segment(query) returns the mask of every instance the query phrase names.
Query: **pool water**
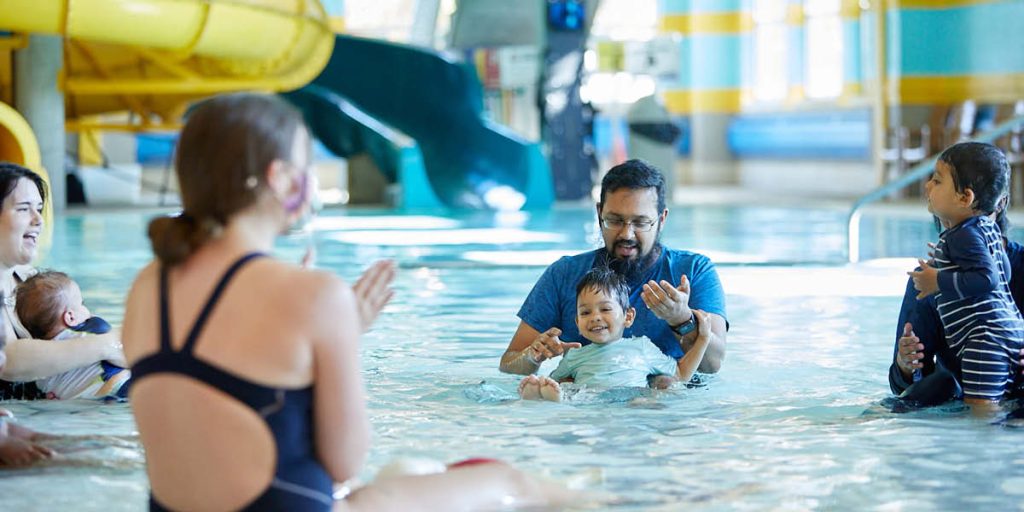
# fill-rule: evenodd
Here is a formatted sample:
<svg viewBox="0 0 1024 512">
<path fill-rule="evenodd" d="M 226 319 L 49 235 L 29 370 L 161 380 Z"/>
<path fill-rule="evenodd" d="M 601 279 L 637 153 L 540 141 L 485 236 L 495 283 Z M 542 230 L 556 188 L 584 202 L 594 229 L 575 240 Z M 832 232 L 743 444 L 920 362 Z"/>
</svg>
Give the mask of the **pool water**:
<svg viewBox="0 0 1024 512">
<path fill-rule="evenodd" d="M 879 403 L 889 395 L 886 378 L 906 271 L 935 234 L 926 216 L 866 215 L 861 232 L 865 263 L 844 265 L 844 211 L 737 207 L 673 208 L 663 242 L 713 256 L 728 295 L 728 355 L 720 373 L 706 378 L 703 386 L 670 390 L 638 403 L 589 399 L 573 403 L 513 401 L 518 377 L 498 373 L 497 363 L 519 321 L 514 314 L 545 266 L 557 257 L 597 246 L 593 209 L 563 207 L 543 214 L 406 213 L 378 210 L 328 211 L 317 220 L 315 235 L 282 239 L 277 256 L 297 261 L 308 242 L 316 243 L 320 265 L 353 280 L 373 259 L 394 258 L 400 266 L 395 299 L 363 342 L 363 367 L 375 436 L 363 481 L 396 457 L 425 457 L 446 461 L 478 456 L 499 458 L 560 481 L 590 474 L 590 489 L 615 497 L 585 510 L 784 510 L 1021 509 L 1024 502 L 1024 446 L 1015 425 L 974 420 L 957 407 L 901 414 L 888 413 Z M 73 436 L 57 447 L 69 453 L 65 465 L 0 472 L 0 510 L 143 510 L 147 499 L 144 461 L 128 405 L 74 401 L 5 403 L 28 427 Z M 79 280 L 92 311 L 118 324 L 122 314 L 122 298 L 133 276 L 150 257 L 144 228 L 149 212 L 91 213 L 65 215 L 56 221 L 53 244 L 40 265 L 64 270 Z"/>
</svg>

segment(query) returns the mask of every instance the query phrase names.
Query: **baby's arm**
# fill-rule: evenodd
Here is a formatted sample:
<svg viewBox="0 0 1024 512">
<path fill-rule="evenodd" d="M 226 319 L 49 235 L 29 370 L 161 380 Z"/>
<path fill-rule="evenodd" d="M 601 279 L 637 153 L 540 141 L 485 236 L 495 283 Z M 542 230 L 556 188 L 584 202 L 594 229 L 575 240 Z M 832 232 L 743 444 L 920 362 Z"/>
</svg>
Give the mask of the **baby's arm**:
<svg viewBox="0 0 1024 512">
<path fill-rule="evenodd" d="M 961 298 L 986 294 L 996 290 L 1001 280 L 996 262 L 980 229 L 974 225 L 953 233 L 946 241 L 946 254 L 937 254 L 936 258 L 948 259 L 959 268 L 952 270 L 939 272 L 937 277 L 939 289 L 943 294 L 950 294 Z"/>
<path fill-rule="evenodd" d="M 701 362 L 708 347 L 713 333 L 710 326 L 710 320 L 706 312 L 699 310 L 694 310 L 698 326 L 698 334 L 693 344 L 683 357 L 678 360 L 677 365 L 676 378 L 683 382 L 688 382 L 696 371 Z"/>
</svg>

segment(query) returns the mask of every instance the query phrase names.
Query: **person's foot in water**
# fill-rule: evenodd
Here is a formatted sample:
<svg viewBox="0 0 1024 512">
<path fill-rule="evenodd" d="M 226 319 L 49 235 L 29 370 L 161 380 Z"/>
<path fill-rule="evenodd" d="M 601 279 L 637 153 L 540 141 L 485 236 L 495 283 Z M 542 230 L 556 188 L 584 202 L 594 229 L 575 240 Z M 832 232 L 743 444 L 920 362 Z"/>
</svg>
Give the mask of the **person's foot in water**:
<svg viewBox="0 0 1024 512">
<path fill-rule="evenodd" d="M 520 381 L 518 391 L 521 398 L 525 400 L 537 400 L 541 399 L 540 390 L 540 379 L 535 375 L 532 374 L 525 377 Z"/>
<path fill-rule="evenodd" d="M 545 377 L 539 377 L 540 383 L 540 394 L 543 399 L 549 401 L 560 402 L 562 397 L 561 394 L 561 389 L 559 383 L 549 377 L 543 376 Z"/>
</svg>

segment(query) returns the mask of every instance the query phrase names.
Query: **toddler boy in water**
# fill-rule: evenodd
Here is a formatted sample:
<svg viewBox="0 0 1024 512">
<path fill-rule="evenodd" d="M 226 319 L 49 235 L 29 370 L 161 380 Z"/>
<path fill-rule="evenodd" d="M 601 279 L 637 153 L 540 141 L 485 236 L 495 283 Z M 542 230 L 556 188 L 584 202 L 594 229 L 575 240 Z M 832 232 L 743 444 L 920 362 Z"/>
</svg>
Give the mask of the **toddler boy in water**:
<svg viewBox="0 0 1024 512">
<path fill-rule="evenodd" d="M 110 325 L 100 317 L 93 316 L 84 304 L 79 286 L 65 273 L 54 271 L 43 271 L 25 280 L 16 289 L 16 312 L 22 324 L 33 338 L 40 339 L 67 339 L 84 333 L 102 334 L 110 331 Z M 56 399 L 126 397 L 131 371 L 103 361 L 36 381 L 36 385 L 49 397 Z"/>
<path fill-rule="evenodd" d="M 684 382 L 689 381 L 703 357 L 710 339 L 710 330 L 706 312 L 694 310 L 698 324 L 698 337 L 691 349 L 678 361 L 664 353 L 646 336 L 623 339 L 622 335 L 625 328 L 631 325 L 635 316 L 635 309 L 629 306 L 629 289 L 625 279 L 614 271 L 604 268 L 596 268 L 586 273 L 577 286 L 577 311 L 576 322 L 580 332 L 591 343 L 584 347 L 571 349 L 564 354 L 558 366 L 549 377 L 529 375 L 520 382 L 519 393 L 523 399 L 541 399 L 560 402 L 562 396 L 559 382 L 574 382 L 581 385 L 605 388 L 620 387 L 648 387 L 648 375 L 671 375 Z"/>
</svg>

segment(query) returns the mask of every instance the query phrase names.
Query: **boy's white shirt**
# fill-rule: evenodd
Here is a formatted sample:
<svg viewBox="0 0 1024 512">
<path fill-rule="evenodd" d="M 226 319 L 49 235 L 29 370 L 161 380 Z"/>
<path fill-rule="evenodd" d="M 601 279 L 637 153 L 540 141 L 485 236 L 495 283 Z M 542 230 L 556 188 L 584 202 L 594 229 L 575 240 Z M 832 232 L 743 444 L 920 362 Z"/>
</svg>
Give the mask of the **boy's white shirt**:
<svg viewBox="0 0 1024 512">
<path fill-rule="evenodd" d="M 566 352 L 556 369 L 551 372 L 551 377 L 557 380 L 572 375 L 577 384 L 599 387 L 647 387 L 647 375 L 654 374 L 674 375 L 677 370 L 677 360 L 664 354 L 646 335 L 629 338 L 623 338 L 606 345 L 593 344 Z M 570 364 L 575 368 L 569 372 Z"/>
</svg>

